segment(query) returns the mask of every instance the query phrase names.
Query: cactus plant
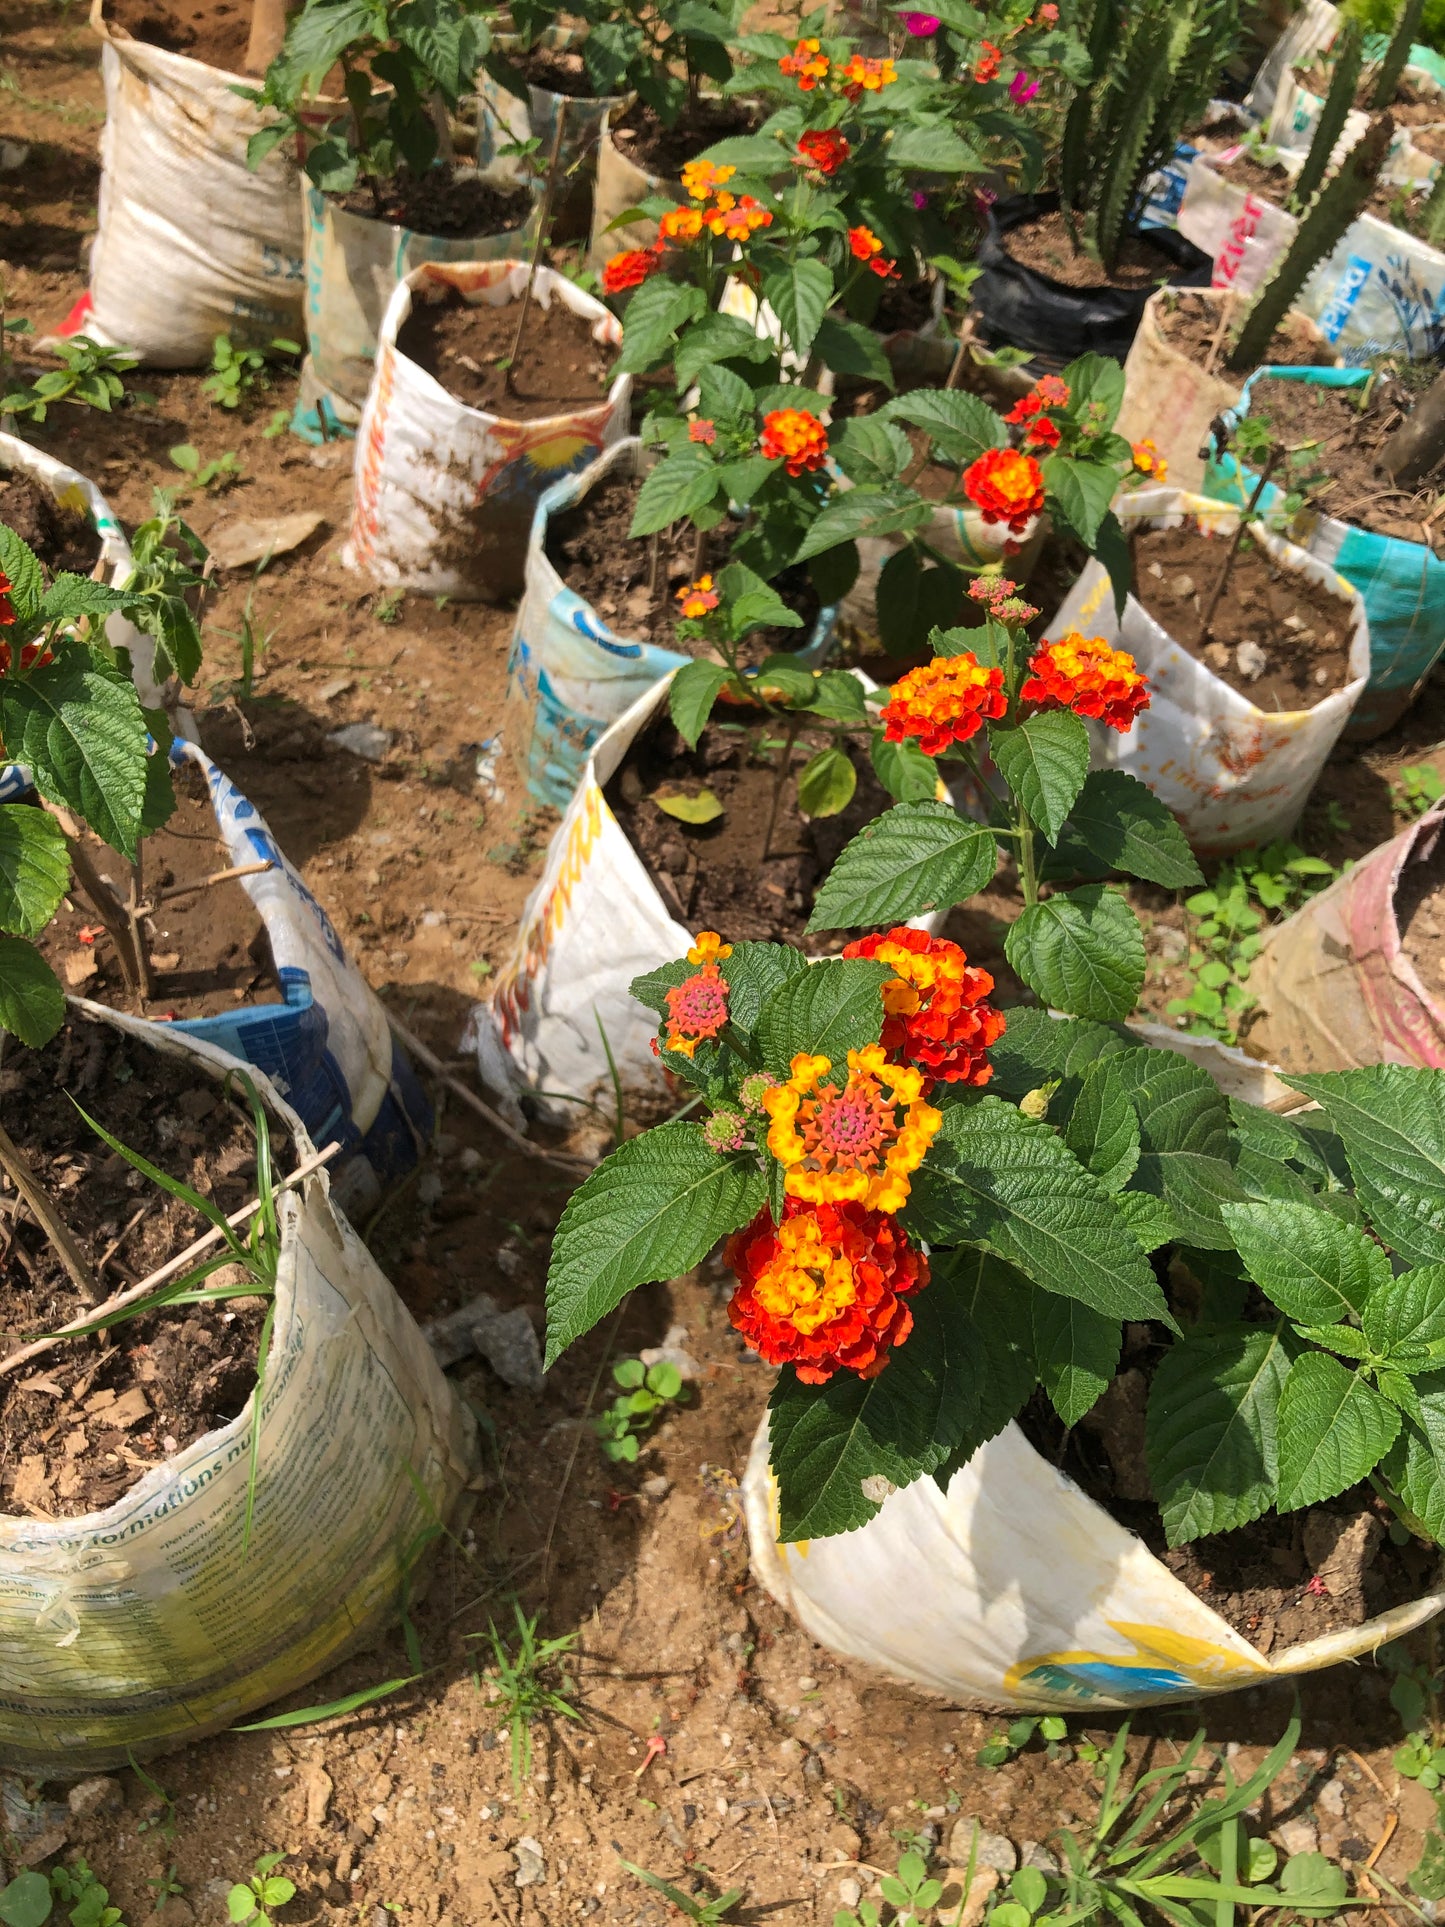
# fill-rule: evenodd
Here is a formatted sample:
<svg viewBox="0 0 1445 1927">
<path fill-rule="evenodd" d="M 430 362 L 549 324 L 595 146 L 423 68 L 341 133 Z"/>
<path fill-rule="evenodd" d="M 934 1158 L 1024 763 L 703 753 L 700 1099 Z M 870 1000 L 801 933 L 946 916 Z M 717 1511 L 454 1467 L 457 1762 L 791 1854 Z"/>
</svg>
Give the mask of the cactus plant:
<svg viewBox="0 0 1445 1927">
<path fill-rule="evenodd" d="M 1393 117 L 1386 112 L 1374 120 L 1359 143 L 1347 155 L 1335 175 L 1318 191 L 1302 218 L 1291 245 L 1244 318 L 1226 358 L 1226 367 L 1239 374 L 1264 362 L 1274 334 L 1317 263 L 1331 252 L 1361 209 L 1373 187 L 1390 146 L 1394 128 Z"/>
<path fill-rule="evenodd" d="M 1358 84 L 1363 58 L 1363 32 L 1358 22 L 1347 18 L 1340 34 L 1332 79 L 1317 121 L 1310 147 L 1291 197 L 1295 208 L 1306 208 L 1322 184 L 1335 147 L 1344 130 Z"/>
<path fill-rule="evenodd" d="M 1185 126 L 1203 111 L 1239 36 L 1239 0 L 1141 0 L 1126 6 L 1119 0 L 1091 0 L 1080 22 L 1090 54 L 1093 78 L 1077 88 L 1069 107 L 1060 152 L 1060 203 L 1065 220 L 1110 274 L 1116 270 L 1123 243 L 1138 216 L 1147 179 L 1171 155 Z"/>
<path fill-rule="evenodd" d="M 1424 0 L 1405 0 L 1388 47 L 1378 70 L 1371 106 L 1377 111 L 1389 106 L 1393 100 L 1421 20 Z"/>
</svg>

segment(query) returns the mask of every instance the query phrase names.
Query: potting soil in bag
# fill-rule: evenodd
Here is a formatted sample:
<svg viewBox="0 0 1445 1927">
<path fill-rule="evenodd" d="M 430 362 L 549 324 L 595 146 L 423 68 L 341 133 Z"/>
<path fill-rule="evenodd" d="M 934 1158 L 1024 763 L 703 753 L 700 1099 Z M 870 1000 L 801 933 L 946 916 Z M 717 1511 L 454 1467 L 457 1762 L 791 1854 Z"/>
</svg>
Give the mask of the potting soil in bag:
<svg viewBox="0 0 1445 1927">
<path fill-rule="evenodd" d="M 1397 899 L 1412 870 L 1434 857 L 1445 815 L 1439 804 L 1416 823 L 1354 864 L 1336 882 L 1270 931 L 1249 973 L 1249 992 L 1258 1001 L 1248 1017 L 1248 1048 L 1266 1052 L 1293 1072 L 1326 1071 L 1390 1062 L 1445 1069 L 1445 1003 L 1423 981 L 1403 943 Z"/>
<path fill-rule="evenodd" d="M 1151 689 L 1151 703 L 1127 733 L 1091 725 L 1097 764 L 1121 768 L 1141 779 L 1174 811 L 1197 853 L 1214 855 L 1274 840 L 1290 831 L 1365 685 L 1369 666 L 1369 636 L 1363 605 L 1356 591 L 1320 560 L 1258 526 L 1250 532 L 1277 562 L 1339 595 L 1350 631 L 1349 681 L 1309 709 L 1276 712 L 1261 710 L 1172 640 L 1131 594 L 1120 622 L 1107 572 L 1092 558 L 1046 633 L 1053 640 L 1072 630 L 1101 637 L 1133 654 Z M 1238 512 L 1220 503 L 1168 488 L 1139 490 L 1116 498 L 1115 510 L 1126 534 L 1137 527 L 1178 527 L 1187 519 L 1220 538 L 1233 533 Z"/>
<path fill-rule="evenodd" d="M 509 654 L 505 735 L 511 756 L 526 771 L 529 792 L 539 800 L 565 810 L 580 782 L 589 752 L 602 734 L 651 686 L 690 660 L 685 654 L 616 633 L 588 602 L 566 585 L 546 552 L 550 518 L 578 504 L 608 475 L 641 473 L 642 443 L 630 436 L 612 446 L 580 473 L 552 485 L 537 504 L 527 550 L 526 583 Z M 832 642 L 836 613 L 831 607 L 820 611 L 810 640 L 792 654 L 801 667 L 820 666 Z"/>
<path fill-rule="evenodd" d="M 520 302 L 530 273 L 527 262 L 494 261 L 464 265 L 424 264 L 410 271 L 395 287 L 381 327 L 374 377 L 362 419 L 356 458 L 353 521 L 343 560 L 381 582 L 463 598 L 501 599 L 523 588 L 527 542 L 537 503 L 550 484 L 588 465 L 602 450 L 629 433 L 631 376 L 619 373 L 602 402 L 559 404 L 559 413 L 520 422 L 467 406 L 397 348 L 397 335 L 412 310 L 413 291 L 456 292 L 473 305 L 503 306 Z M 538 269 L 531 299 L 544 311 L 556 300 L 589 321 L 595 341 L 616 347 L 622 340 L 622 325 L 602 304 L 551 269 Z"/>
<path fill-rule="evenodd" d="M 193 763 L 205 778 L 231 866 L 269 862 L 270 870 L 237 878 L 265 927 L 284 1003 L 240 1005 L 233 1011 L 165 1026 L 203 1040 L 263 1070 L 285 1097 L 318 1145 L 340 1141 L 345 1153 L 332 1167 L 342 1197 L 365 1203 L 378 1195 L 379 1186 L 413 1166 L 432 1129 L 433 1111 L 404 1053 L 392 1038 L 384 1009 L 349 958 L 329 918 L 285 855 L 258 810 L 195 743 L 177 742 L 171 751 L 175 764 Z"/>
<path fill-rule="evenodd" d="M 1406 709 L 1445 648 L 1445 565 L 1427 544 L 1368 531 L 1308 508 L 1295 523 L 1294 534 L 1304 546 L 1358 589 L 1364 601 L 1370 636 L 1370 678 L 1344 732 L 1349 740 L 1370 740 L 1391 726 Z M 1252 388 L 1259 379 L 1299 380 L 1326 387 L 1361 390 L 1373 377 L 1365 369 L 1266 367 L 1250 378 L 1225 420 L 1230 423 L 1249 411 Z M 1258 478 L 1227 452 L 1207 465 L 1203 493 L 1239 505 L 1251 499 Z M 1281 495 L 1280 489 L 1270 482 L 1260 500 L 1266 511 Z"/>
<path fill-rule="evenodd" d="M 304 183 L 306 278 L 305 326 L 308 349 L 291 430 L 310 443 L 355 432 L 371 384 L 381 323 L 398 282 L 422 262 L 460 263 L 529 257 L 535 235 L 537 208 L 515 230 L 479 237 L 437 237 L 418 234 L 403 226 L 350 212 L 308 183 Z"/>
<path fill-rule="evenodd" d="M 233 92 L 245 79 L 110 30 L 103 17 L 103 0 L 94 0 L 89 22 L 105 41 L 101 61 L 108 113 L 102 133 L 98 225 L 91 253 L 90 288 L 58 332 L 85 335 L 103 345 L 128 347 L 150 366 L 185 368 L 209 365 L 216 336 L 227 334 L 238 345 L 259 346 L 300 334 L 304 285 L 302 225 L 292 144 L 277 145 L 254 172 L 246 164 L 247 143 L 263 124 L 257 109 Z"/>
<path fill-rule="evenodd" d="M 416 1577 L 406 1566 L 424 1529 L 451 1517 L 474 1472 L 475 1424 L 388 1281 L 329 1199 L 327 1176 L 317 1172 L 301 1190 L 280 1194 L 281 1251 L 257 1452 L 254 1518 L 248 1545 L 243 1545 L 256 1399 L 233 1420 L 151 1469 L 102 1513 L 54 1519 L 0 1515 L 0 1766 L 39 1777 L 105 1771 L 215 1732 L 304 1684 L 383 1630 Z M 236 1062 L 203 1040 L 82 1003 L 85 1014 L 194 1064 L 197 1082 L 222 1077 Z M 301 1121 L 262 1077 L 261 1094 L 292 1134 L 297 1165 L 314 1151 Z"/>
</svg>

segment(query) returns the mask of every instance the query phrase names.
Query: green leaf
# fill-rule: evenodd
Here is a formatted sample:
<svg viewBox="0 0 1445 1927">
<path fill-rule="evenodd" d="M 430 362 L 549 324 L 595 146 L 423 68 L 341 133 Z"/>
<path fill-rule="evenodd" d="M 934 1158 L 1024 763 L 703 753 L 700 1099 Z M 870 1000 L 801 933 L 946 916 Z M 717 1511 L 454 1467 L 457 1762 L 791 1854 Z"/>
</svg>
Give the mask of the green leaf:
<svg viewBox="0 0 1445 1927">
<path fill-rule="evenodd" d="M 680 669 L 674 677 L 669 692 L 669 710 L 674 725 L 690 747 L 695 747 L 719 694 L 731 679 L 731 673 L 724 664 L 703 660 L 693 660 Z"/>
<path fill-rule="evenodd" d="M 831 444 L 831 452 L 845 476 L 857 485 L 885 485 L 895 480 L 913 459 L 912 446 L 901 430 L 876 416 L 860 416 L 848 420 L 841 436 Z"/>
<path fill-rule="evenodd" d="M 1281 1511 L 1295 1510 L 1338 1495 L 1365 1477 L 1394 1443 L 1402 1422 L 1400 1412 L 1362 1377 L 1323 1352 L 1310 1351 L 1294 1360 L 1279 1400 L 1279 1441 L 1278 1504 Z"/>
<path fill-rule="evenodd" d="M 847 541 L 907 532 L 921 527 L 932 518 L 933 506 L 911 491 L 853 488 L 838 492 L 815 518 L 792 560 L 801 562 Z"/>
<path fill-rule="evenodd" d="M 902 124 L 897 128 L 889 149 L 889 159 L 895 165 L 912 171 L 937 172 L 953 176 L 984 171 L 984 164 L 977 153 L 951 128 L 936 124 L 913 126 Z"/>
<path fill-rule="evenodd" d="M 70 860 L 65 836 L 54 819 L 35 807 L 17 803 L 0 807 L 0 931 L 35 937 L 47 925 L 66 893 L 70 877 Z"/>
<path fill-rule="evenodd" d="M 14 609 L 18 628 L 23 632 L 29 631 L 38 619 L 44 595 L 44 575 L 37 558 L 17 533 L 6 525 L 0 524 L 0 572 L 6 575 L 9 582 L 8 597 Z"/>
<path fill-rule="evenodd" d="M 630 995 L 646 1007 L 662 1016 L 666 1010 L 666 994 L 670 989 L 680 986 L 698 968 L 684 959 L 680 959 L 638 976 L 632 980 L 629 987 Z"/>
<path fill-rule="evenodd" d="M 1146 1421 L 1146 1450 L 1150 1477 L 1171 1546 L 1247 1524 L 1262 1515 L 1274 1502 L 1278 1465 L 1278 1407 L 1290 1364 L 1277 1330 L 1257 1326 L 1242 1326 L 1209 1333 L 1189 1332 L 1164 1352 L 1151 1383 Z"/>
<path fill-rule="evenodd" d="M 660 811 L 680 821 L 699 826 L 716 820 L 724 814 L 723 806 L 713 791 L 705 787 L 694 796 L 678 793 L 653 793 L 651 800 Z"/>
<path fill-rule="evenodd" d="M 44 624 L 75 622 L 87 617 L 100 618 L 125 607 L 128 599 L 122 592 L 83 576 L 62 572 L 55 576 L 41 603 L 38 619 Z"/>
<path fill-rule="evenodd" d="M 1075 1425 L 1103 1394 L 1117 1371 L 1122 1339 L 1120 1320 L 1094 1311 L 1077 1300 L 1046 1291 L 1032 1292 L 1032 1340 L 1039 1375 L 1052 1404 L 1066 1426 Z"/>
<path fill-rule="evenodd" d="M 21 937 L 0 935 L 0 1029 L 10 1032 L 25 1044 L 37 1048 L 49 1041 L 65 1019 L 65 997 L 57 979 L 39 952 Z"/>
<path fill-rule="evenodd" d="M 718 468 L 704 449 L 687 445 L 667 457 L 647 474 L 639 491 L 629 537 L 635 539 L 649 535 L 706 507 L 720 491 Z"/>
<path fill-rule="evenodd" d="M 989 724 L 988 735 L 991 754 L 1010 789 L 1049 842 L 1055 841 L 1088 776 L 1090 750 L 1088 733 L 1081 719 L 1065 709 L 1032 715 L 1013 727 Z"/>
<path fill-rule="evenodd" d="M 706 312 L 688 324 L 672 360 L 679 393 L 685 392 L 705 369 L 733 359 L 759 364 L 772 359 L 772 343 L 757 334 L 737 317 Z M 640 324 L 635 312 L 640 298 L 651 288 L 678 287 L 661 276 L 644 284 L 628 306 L 624 345 L 632 343 Z M 654 339 L 667 314 L 659 303 L 658 314 L 651 323 Z M 673 329 L 669 326 L 661 333 L 661 347 L 665 345 Z"/>
<path fill-rule="evenodd" d="M 1089 1168 L 1111 1194 L 1122 1191 L 1137 1167 L 1140 1151 L 1140 1128 L 1136 1113 L 1110 1057 L 1096 1061 L 1087 1072 L 1064 1129 L 1064 1141 L 1080 1162 Z"/>
<path fill-rule="evenodd" d="M 1375 1351 L 1402 1370 L 1422 1369 L 1426 1364 L 1438 1362 L 1445 1351 L 1445 1264 L 1412 1269 L 1396 1279 L 1390 1277 L 1388 1261 L 1380 1254 L 1384 1277 L 1373 1286 L 1362 1313 L 1363 1332 Z"/>
<path fill-rule="evenodd" d="M 830 746 L 814 755 L 800 772 L 797 779 L 798 802 L 803 813 L 810 817 L 826 817 L 838 814 L 847 807 L 856 790 L 857 776 L 852 762 L 844 750 Z"/>
<path fill-rule="evenodd" d="M 744 1031 L 751 1031 L 755 1025 L 763 1003 L 781 984 L 810 968 L 802 953 L 790 945 L 740 940 L 732 945 L 732 955 L 722 960 L 720 969 L 729 987 L 729 1014 L 731 1022 Z"/>
<path fill-rule="evenodd" d="M 1385 1461 L 1384 1473 L 1407 1507 L 1437 1542 L 1445 1542 L 1445 1369 L 1420 1375 L 1414 1382 L 1418 1411 L 1404 1421 L 1401 1434 Z"/>
<path fill-rule="evenodd" d="M 146 727 L 134 685 L 116 669 L 79 649 L 67 649 L 56 661 L 21 678 L 0 678 L 0 738 L 13 760 L 29 765 L 36 788 L 45 798 L 80 815 L 101 838 L 129 859 L 134 857 L 146 787 Z"/>
<path fill-rule="evenodd" d="M 803 257 L 765 273 L 763 279 L 764 297 L 777 315 L 786 339 L 802 361 L 808 358 L 821 322 L 833 296 L 832 274 L 817 257 Z"/>
<path fill-rule="evenodd" d="M 1033 1122 L 999 1098 L 986 1095 L 975 1103 L 949 1107 L 926 1160 L 913 1175 L 906 1220 L 929 1242 L 978 1242 L 1018 1268 L 1043 1289 L 1076 1298 L 1098 1312 L 1117 1318 L 1172 1320 L 1150 1266 L 1101 1183 L 1072 1154 L 1046 1124 Z"/>
<path fill-rule="evenodd" d="M 53 1905 L 50 1884 L 45 1874 L 27 1869 L 20 1873 L 0 1891 L 0 1921 L 7 1927 L 42 1927 L 50 1916 Z"/>
<path fill-rule="evenodd" d="M 946 459 L 962 466 L 970 464 L 989 449 L 1007 445 L 1008 431 L 996 413 L 980 399 L 961 390 L 916 389 L 889 401 L 878 412 L 884 419 L 902 421 L 925 430 L 933 444 Z"/>
<path fill-rule="evenodd" d="M 1316 1851 L 1291 1855 L 1281 1870 L 1277 1884 L 1280 1891 L 1289 1897 L 1289 1911 L 1320 1910 L 1328 1917 L 1334 1917 L 1345 1909 L 1347 1886 L 1344 1869 Z"/>
<path fill-rule="evenodd" d="M 1088 548 L 1093 547 L 1118 485 L 1118 476 L 1113 470 L 1102 465 L 1054 454 L 1045 457 L 1041 464 L 1047 490 L 1050 510 L 1062 519 Z"/>
<path fill-rule="evenodd" d="M 1412 1265 L 1445 1260 L 1445 1078 L 1439 1071 L 1395 1064 L 1380 1064 L 1357 1070 L 1284 1076 L 1286 1083 L 1318 1101 L 1342 1139 L 1359 1197 L 1379 1236 Z"/>
<path fill-rule="evenodd" d="M 746 1156 L 719 1157 L 706 1147 L 699 1124 L 673 1121 L 623 1144 L 598 1167 L 570 1197 L 554 1237 L 547 1284 L 548 1328 L 546 1365 L 639 1285 L 671 1278 L 698 1264 L 718 1240 L 752 1218 L 765 1200 L 763 1176 Z"/>
<path fill-rule="evenodd" d="M 1173 813 L 1137 778 L 1120 769 L 1090 772 L 1071 812 L 1058 847 L 1058 855 L 1086 871 L 1090 866 L 1077 860 L 1082 855 L 1107 868 L 1173 889 L 1201 886 L 1204 878 Z"/>
<path fill-rule="evenodd" d="M 816 353 L 823 364 L 836 375 L 842 374 L 879 382 L 891 389 L 894 385 L 893 371 L 878 336 L 870 329 L 836 314 L 828 314 L 820 321 L 814 345 Z"/>
<path fill-rule="evenodd" d="M 774 587 L 741 562 L 733 559 L 718 572 L 718 588 L 723 598 L 731 639 L 738 642 L 758 627 L 802 628 L 802 618 L 787 605 Z M 768 659 L 769 664 L 787 663 L 789 658 L 773 656 Z"/>
<path fill-rule="evenodd" d="M 894 743 L 879 731 L 872 736 L 870 754 L 875 774 L 891 796 L 900 803 L 930 801 L 936 798 L 938 775 L 936 766 L 912 738 Z"/>
<path fill-rule="evenodd" d="M 1116 1207 L 1142 1250 L 1149 1253 L 1168 1243 L 1177 1241 L 1179 1233 L 1168 1207 L 1162 1200 L 1142 1191 L 1126 1190 L 1115 1195 Z"/>
<path fill-rule="evenodd" d="M 1125 389 L 1125 376 L 1121 364 L 1111 357 L 1089 351 L 1069 364 L 1062 372 L 1061 378 L 1068 384 L 1074 410 L 1081 409 L 1087 402 L 1102 403 L 1106 412 L 1100 424 L 1101 428 L 1111 428 L 1123 401 Z"/>
<path fill-rule="evenodd" d="M 763 1052 L 766 1068 L 783 1078 L 790 1075 L 793 1057 L 801 1053 L 825 1056 L 841 1074 L 849 1050 L 877 1043 L 883 1024 L 882 986 L 893 974 L 889 966 L 864 959 L 828 959 L 791 976 L 764 1000 L 757 1022 L 756 1038 Z"/>
<path fill-rule="evenodd" d="M 1208 1074 L 1173 1052 L 1140 1048 L 1116 1052 L 1111 1059 L 1140 1121 L 1141 1154 L 1132 1185 L 1166 1203 L 1182 1241 L 1207 1250 L 1232 1249 L 1232 1239 L 1221 1218 L 1221 1205 L 1242 1199 L 1231 1164 L 1232 1146 L 1226 1102 Z"/>
<path fill-rule="evenodd" d="M 660 274 L 648 281 L 636 291 L 628 305 L 622 352 L 616 365 L 617 372 L 642 372 L 667 355 L 675 333 L 689 322 L 702 318 L 705 302 L 700 289 Z"/>
<path fill-rule="evenodd" d="M 945 909 L 972 896 L 992 879 L 998 861 L 992 832 L 959 815 L 950 804 L 923 801 L 899 804 L 870 823 L 846 845 L 817 894 L 808 930 L 849 928 L 904 921 L 929 909 Z"/>
<path fill-rule="evenodd" d="M 1392 1280 L 1387 1254 L 1362 1233 L 1312 1205 L 1273 1201 L 1223 1205 L 1221 1214 L 1249 1274 L 1281 1310 L 1295 1320 L 1316 1324 L 1337 1323 L 1362 1310 L 1372 1291 Z"/>
<path fill-rule="evenodd" d="M 849 671 L 824 670 L 815 677 L 810 707 L 813 713 L 847 723 L 865 725 L 869 720 L 864 689 L 858 678 Z"/>
<path fill-rule="evenodd" d="M 1067 1012 L 1101 1020 L 1121 1019 L 1132 1010 L 1146 973 L 1143 933 L 1131 909 L 1119 895 L 1101 885 L 1089 885 L 1067 894 L 1058 894 L 1025 910 L 1008 931 L 1004 949 L 1010 965 L 1047 1004 Z"/>
</svg>

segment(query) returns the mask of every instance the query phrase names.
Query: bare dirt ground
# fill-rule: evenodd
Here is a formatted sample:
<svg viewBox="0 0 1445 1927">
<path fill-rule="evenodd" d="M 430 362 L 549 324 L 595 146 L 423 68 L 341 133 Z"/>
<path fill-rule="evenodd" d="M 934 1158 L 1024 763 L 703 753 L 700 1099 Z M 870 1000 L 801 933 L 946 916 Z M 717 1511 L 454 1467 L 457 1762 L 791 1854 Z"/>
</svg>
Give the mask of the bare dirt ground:
<svg viewBox="0 0 1445 1927">
<path fill-rule="evenodd" d="M 945 1871 L 956 1823 L 973 1818 L 1021 1846 L 1095 1810 L 1095 1776 L 1073 1746 L 1111 1733 L 1109 1720 L 1071 1722 L 1069 1744 L 1052 1760 L 1036 1745 L 997 1771 L 976 1764 L 977 1749 L 1002 1723 L 894 1685 L 817 1647 L 751 1580 L 735 1491 L 770 1380 L 730 1333 L 723 1276 L 709 1269 L 639 1295 L 552 1371 L 540 1396 L 509 1389 L 483 1365 L 459 1376 L 485 1427 L 487 1479 L 466 1532 L 443 1548 L 415 1624 L 424 1677 L 371 1709 L 282 1734 L 226 1734 L 114 1779 L 63 1824 L 130 1920 L 223 1921 L 225 1887 L 274 1850 L 300 1889 L 283 1920 L 383 1923 L 659 1923 L 676 1915 L 621 1868 L 623 1858 L 675 1879 L 744 1888 L 741 1920 L 825 1924 L 892 1868 L 904 1841 L 920 1841 Z M 201 706 L 203 742 L 261 808 L 384 997 L 445 1058 L 453 1055 L 465 1011 L 505 947 L 544 851 L 548 825 L 503 763 L 504 800 L 482 800 L 476 755 L 499 730 L 511 611 L 379 596 L 338 562 L 347 521 L 349 453 L 262 434 L 294 389 L 287 378 L 248 416 L 229 415 L 202 397 L 197 376 L 140 372 L 126 380 L 137 402 L 112 417 L 60 408 L 35 438 L 96 478 L 128 524 L 148 512 L 152 487 L 180 480 L 166 451 L 179 442 L 242 459 L 239 485 L 189 497 L 188 512 L 204 536 L 235 518 L 312 507 L 326 518 L 315 539 L 259 576 L 225 574 L 208 608 Z M 0 7 L 0 137 L 31 147 L 23 168 L 0 176 L 0 260 L 9 311 L 52 326 L 81 291 L 98 190 L 99 51 L 79 11 L 34 1 Z M 382 1264 L 421 1320 L 489 1290 L 506 1305 L 541 1306 L 549 1236 L 568 1189 L 557 1169 L 519 1156 L 453 1100 L 429 1165 L 364 1229 Z M 1417 1860 L 1434 1803 L 1391 1764 L 1400 1732 L 1383 1671 L 1366 1662 L 1303 1682 L 1304 1742 L 1263 1823 L 1297 1822 L 1328 1854 L 1401 1880 Z M 538 1726 L 534 1771 L 517 1782 L 486 1679 L 489 1621 L 510 1630 L 515 1597 L 548 1635 L 576 1634 L 576 1719 Z M 1445 762 L 1445 716 L 1437 687 L 1393 740 L 1334 766 L 1305 829 L 1334 860 L 1367 849 L 1392 827 L 1391 782 L 1403 762 Z M 605 1461 L 589 1422 L 608 1395 L 607 1363 L 659 1342 L 679 1323 L 702 1377 L 631 1468 Z M 1242 1769 L 1256 1762 L 1287 1720 L 1292 1692 L 1280 1686 L 1208 1703 L 1200 1716 Z M 295 1695 L 294 1705 L 319 1704 L 413 1670 L 401 1632 Z M 1010 988 L 1000 940 L 1017 904 L 1000 888 L 957 915 L 954 934 Z M 361 761 L 325 739 L 358 721 L 389 733 L 381 762 Z M 246 691 L 238 640 L 247 594 L 266 641 Z M 1165 1753 L 1197 1718 L 1188 1708 L 1137 1722 Z M 1148 997 L 1160 1008 L 1178 979 L 1157 939 Z M 1144 904 L 1161 928 L 1183 929 L 1184 911 L 1163 896 Z M 1326 832 L 1324 803 L 1343 798 L 1351 830 Z"/>
</svg>

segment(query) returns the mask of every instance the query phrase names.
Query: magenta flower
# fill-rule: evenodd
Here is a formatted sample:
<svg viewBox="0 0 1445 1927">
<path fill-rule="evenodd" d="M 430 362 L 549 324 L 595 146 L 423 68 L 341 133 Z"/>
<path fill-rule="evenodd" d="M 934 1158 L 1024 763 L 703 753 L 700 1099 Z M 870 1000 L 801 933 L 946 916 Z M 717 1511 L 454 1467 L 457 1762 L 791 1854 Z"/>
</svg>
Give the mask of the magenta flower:
<svg viewBox="0 0 1445 1927">
<path fill-rule="evenodd" d="M 918 12 L 904 12 L 901 17 L 904 27 L 912 37 L 927 37 L 937 33 L 941 25 L 940 17 Z"/>
<path fill-rule="evenodd" d="M 925 192 L 921 190 L 915 189 L 912 195 L 912 200 L 915 210 L 922 210 L 927 204 L 927 196 Z"/>
<path fill-rule="evenodd" d="M 1021 69 L 1015 73 L 1009 87 L 1009 95 L 1015 106 L 1024 106 L 1039 92 L 1039 82 L 1030 83 L 1026 71 Z"/>
</svg>

